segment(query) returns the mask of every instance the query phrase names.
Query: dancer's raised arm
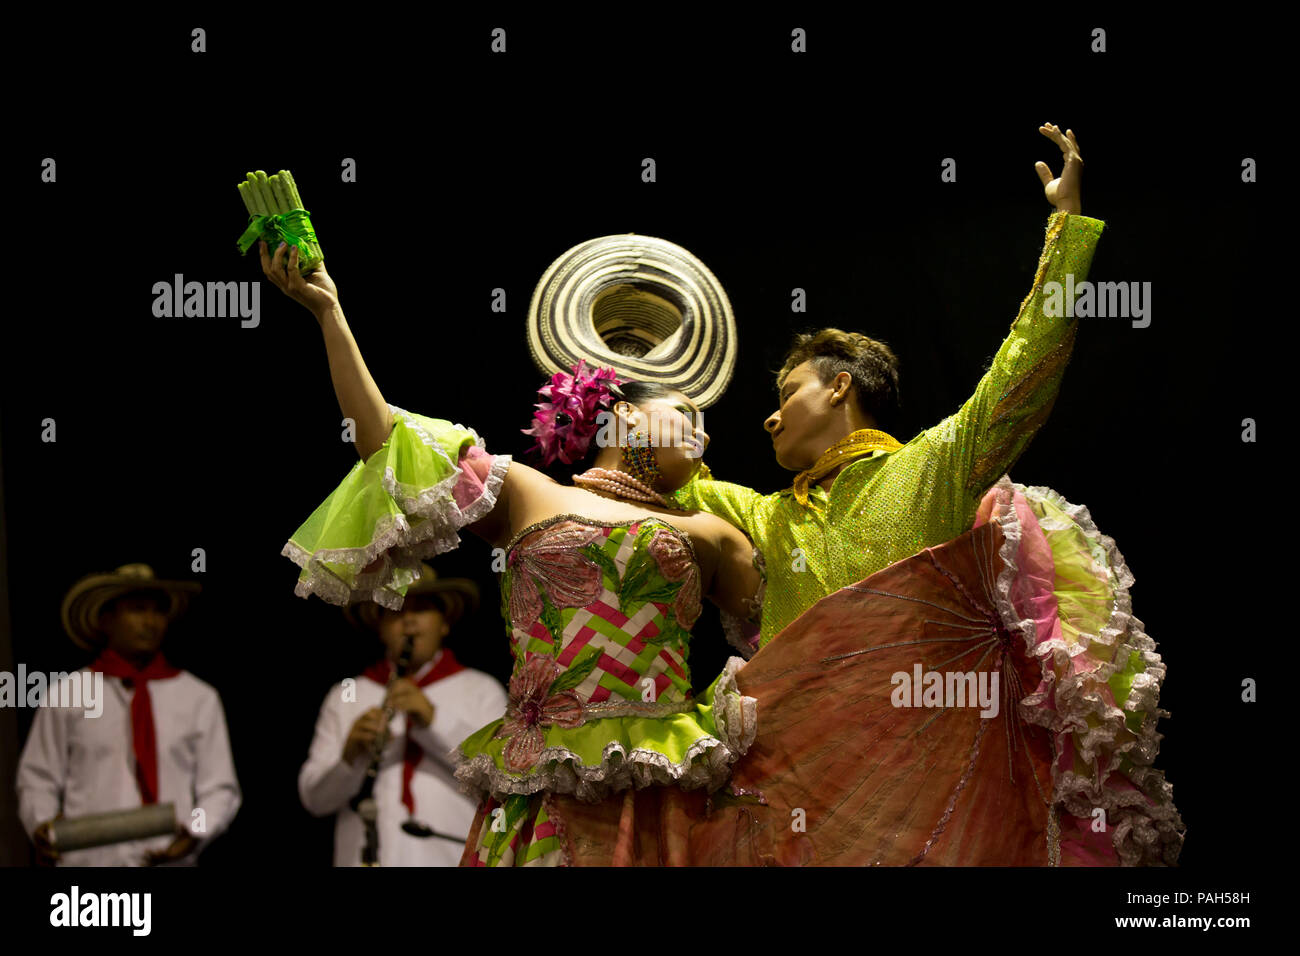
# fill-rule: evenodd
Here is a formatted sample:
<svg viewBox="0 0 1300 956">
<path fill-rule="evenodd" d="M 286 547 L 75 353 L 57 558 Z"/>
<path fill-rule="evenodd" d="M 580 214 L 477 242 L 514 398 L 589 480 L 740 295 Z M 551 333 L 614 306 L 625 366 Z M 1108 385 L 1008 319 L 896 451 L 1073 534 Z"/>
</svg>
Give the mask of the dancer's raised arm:
<svg viewBox="0 0 1300 956">
<path fill-rule="evenodd" d="M 931 483 L 925 490 L 927 512 L 949 516 L 946 534 L 951 537 L 966 530 L 986 489 L 1014 464 L 1049 415 L 1074 345 L 1077 321 L 1071 313 L 1057 314 L 1058 300 L 1048 290 L 1083 285 L 1105 223 L 1080 215 L 1080 181 L 1082 162 L 1073 132 L 1046 123 L 1039 131 L 1059 146 L 1064 166 L 1060 178 L 1053 179 L 1046 163 L 1034 164 L 1047 198 L 1056 208 L 1048 222 L 1045 240 L 1030 292 L 1023 301 L 1010 331 L 972 396 L 955 415 L 925 433 L 926 441 L 914 441 L 894 455 L 889 465 L 897 467 L 916 455 L 936 458 L 947 481 Z"/>
<path fill-rule="evenodd" d="M 270 257 L 265 241 L 260 241 L 259 249 L 263 272 L 276 287 L 311 311 L 320 326 L 325 343 L 333 385 L 343 415 L 356 423 L 355 447 L 363 462 L 380 448 L 391 432 L 394 421 L 388 406 L 368 370 L 339 305 L 338 292 L 323 263 L 305 277 L 298 272 L 298 248 L 282 244 Z"/>
<path fill-rule="evenodd" d="M 264 275 L 281 291 L 313 313 L 321 327 L 336 395 L 343 415 L 355 422 L 355 447 L 360 457 L 335 490 L 292 535 L 281 551 L 303 569 L 294 592 L 302 597 L 314 592 L 331 603 L 342 605 L 369 599 L 388 607 L 400 608 L 406 587 L 418 574 L 417 561 L 458 546 L 464 528 L 498 546 L 509 537 L 516 490 L 530 491 L 539 485 L 538 474 L 523 466 L 511 467 L 511 456 L 491 453 L 473 428 L 388 405 L 371 376 L 340 308 L 337 288 L 322 264 L 305 278 L 298 272 L 298 250 L 281 245 L 272 256 L 265 243 L 258 245 Z"/>
</svg>

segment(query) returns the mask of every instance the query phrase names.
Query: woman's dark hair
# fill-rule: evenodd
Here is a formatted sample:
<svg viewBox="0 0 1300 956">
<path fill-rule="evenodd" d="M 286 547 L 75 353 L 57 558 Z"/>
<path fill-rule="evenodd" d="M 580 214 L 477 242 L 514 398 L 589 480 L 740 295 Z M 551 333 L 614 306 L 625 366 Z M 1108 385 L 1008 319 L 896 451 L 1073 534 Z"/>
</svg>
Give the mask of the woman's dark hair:
<svg viewBox="0 0 1300 956">
<path fill-rule="evenodd" d="M 611 403 L 611 407 L 619 401 L 625 401 L 639 405 L 644 402 L 657 399 L 670 399 L 681 392 L 676 389 L 658 382 L 640 381 L 632 381 L 617 385 L 610 386 L 610 392 L 614 399 Z M 590 464 L 600 450 L 594 436 L 586 454 L 576 470 L 585 470 Z"/>
<path fill-rule="evenodd" d="M 533 428 L 523 433 L 537 435 L 537 442 L 529 452 L 534 466 L 544 470 L 563 467 L 577 471 L 587 470 L 600 448 L 596 440 L 602 430 L 602 415 L 608 415 L 613 405 L 623 400 L 636 404 L 658 399 L 670 399 L 682 393 L 671 386 L 651 381 L 631 381 L 618 385 L 605 383 L 598 387 L 608 389 L 609 407 L 597 407 L 593 420 L 575 423 L 568 414 L 557 410 L 549 424 L 544 417 L 545 411 L 535 412 Z M 581 440 L 588 442 L 581 458 L 566 466 L 555 453 L 558 443 L 562 442 L 575 453 L 582 448 Z M 579 400 L 588 407 L 586 400 L 589 394 Z M 548 404 L 539 409 L 549 409 L 554 407 Z M 587 388 L 597 387 L 589 384 Z"/>
<path fill-rule="evenodd" d="M 618 385 L 611 386 L 610 390 L 616 399 L 626 400 L 634 404 L 656 399 L 666 399 L 680 393 L 679 390 L 658 382 L 638 381 L 633 381 Z"/>
</svg>

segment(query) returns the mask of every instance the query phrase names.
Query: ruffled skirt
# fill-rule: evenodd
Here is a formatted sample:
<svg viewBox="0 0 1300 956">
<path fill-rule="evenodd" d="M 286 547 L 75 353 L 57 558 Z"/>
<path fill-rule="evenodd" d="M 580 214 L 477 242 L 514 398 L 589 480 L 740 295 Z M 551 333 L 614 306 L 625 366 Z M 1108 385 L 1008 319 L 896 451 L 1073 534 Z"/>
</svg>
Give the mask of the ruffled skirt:
<svg viewBox="0 0 1300 956">
<path fill-rule="evenodd" d="M 738 676 L 740 691 L 759 699 L 758 737 L 734 768 L 730 797 L 714 801 L 711 815 L 691 825 L 688 857 L 696 865 L 900 865 L 999 866 L 1176 864 L 1185 832 L 1168 783 L 1153 763 L 1158 751 L 1158 694 L 1166 669 L 1129 602 L 1132 577 L 1113 541 L 1099 532 L 1084 507 L 1071 505 L 1050 489 L 1015 486 L 1005 477 L 985 496 L 973 531 L 900 562 L 822 600 L 766 645 Z"/>
<path fill-rule="evenodd" d="M 1159 688 L 1166 669 L 1129 601 L 1131 574 L 1113 541 L 1099 532 L 1085 508 L 1069 504 L 1051 489 L 1021 487 L 1004 478 L 987 493 L 972 531 L 892 566 L 819 602 L 764 647 L 736 675 L 739 693 L 758 700 L 757 737 L 734 765 L 730 785 L 713 793 L 667 786 L 625 789 L 591 803 L 549 792 L 485 801 L 477 815 L 461 865 L 855 865 L 1040 866 L 1172 865 L 1177 862 L 1185 829 L 1172 800 L 1172 787 L 1153 765 L 1158 749 Z"/>
</svg>

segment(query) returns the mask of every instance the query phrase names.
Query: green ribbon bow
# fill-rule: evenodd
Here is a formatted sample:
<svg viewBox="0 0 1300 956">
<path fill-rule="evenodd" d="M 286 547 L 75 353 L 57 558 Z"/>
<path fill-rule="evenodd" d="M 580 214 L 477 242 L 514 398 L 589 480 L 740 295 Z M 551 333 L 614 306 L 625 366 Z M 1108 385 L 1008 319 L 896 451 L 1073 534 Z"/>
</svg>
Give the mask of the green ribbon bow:
<svg viewBox="0 0 1300 956">
<path fill-rule="evenodd" d="M 256 241 L 264 238 L 273 249 L 283 242 L 300 249 L 300 254 L 305 256 L 309 250 L 303 247 L 305 243 L 317 243 L 317 239 L 311 224 L 308 211 L 301 209 L 294 209 L 287 213 L 268 216 L 252 216 L 246 229 L 237 241 L 242 256 L 246 254 Z"/>
</svg>

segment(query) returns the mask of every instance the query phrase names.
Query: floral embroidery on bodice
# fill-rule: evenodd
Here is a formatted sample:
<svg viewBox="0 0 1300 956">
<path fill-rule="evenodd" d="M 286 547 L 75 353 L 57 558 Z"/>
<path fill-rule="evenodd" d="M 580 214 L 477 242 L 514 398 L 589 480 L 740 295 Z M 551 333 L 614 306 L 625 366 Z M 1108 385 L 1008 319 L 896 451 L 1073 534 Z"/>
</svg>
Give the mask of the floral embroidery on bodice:
<svg viewBox="0 0 1300 956">
<path fill-rule="evenodd" d="M 603 522 L 562 514 L 521 531 L 509 545 L 502 582 L 502 612 L 508 623 L 515 664 L 506 719 L 496 736 L 510 738 L 505 754 L 507 768 L 519 773 L 534 765 L 542 752 L 546 726 L 575 727 L 600 716 L 659 715 L 686 707 L 690 697 L 689 630 L 700 615 L 700 572 L 689 537 L 662 520 L 651 517 L 624 522 Z"/>
<path fill-rule="evenodd" d="M 505 830 L 499 829 L 495 812 L 478 836 L 477 859 L 488 866 L 511 860 L 530 865 L 563 856 L 564 825 L 547 810 L 552 793 L 595 804 L 622 790 L 656 787 L 718 790 L 755 737 L 757 701 L 740 694 L 736 677 L 743 662 L 734 657 L 697 701 L 687 667 L 690 629 L 700 614 L 701 574 L 689 537 L 658 516 L 610 522 L 565 513 L 526 527 L 510 542 L 500 563 L 501 607 L 515 661 L 506 713 L 460 740 L 455 777 L 467 791 L 500 803 Z M 314 593 L 341 607 L 364 600 L 400 610 L 414 575 L 414 561 L 459 547 L 461 533 L 498 507 L 511 458 L 490 453 L 473 429 L 391 407 L 393 429 L 381 448 L 354 466 L 333 493 L 296 530 L 282 551 L 302 569 L 294 592 L 304 597 Z"/>
</svg>

